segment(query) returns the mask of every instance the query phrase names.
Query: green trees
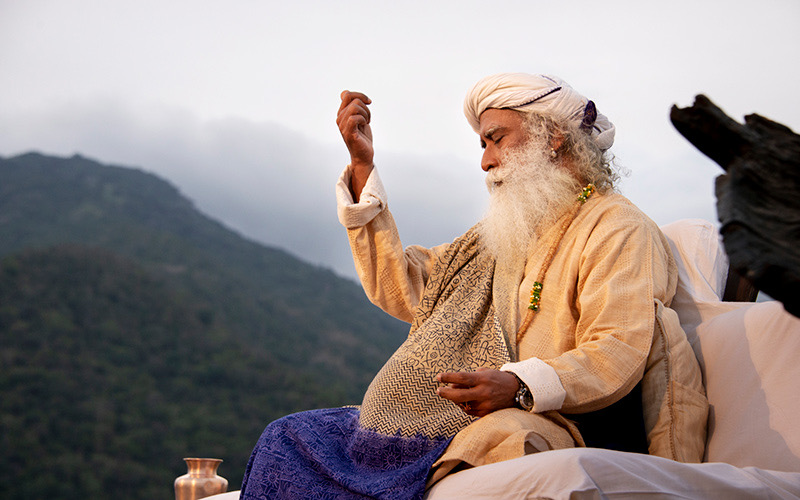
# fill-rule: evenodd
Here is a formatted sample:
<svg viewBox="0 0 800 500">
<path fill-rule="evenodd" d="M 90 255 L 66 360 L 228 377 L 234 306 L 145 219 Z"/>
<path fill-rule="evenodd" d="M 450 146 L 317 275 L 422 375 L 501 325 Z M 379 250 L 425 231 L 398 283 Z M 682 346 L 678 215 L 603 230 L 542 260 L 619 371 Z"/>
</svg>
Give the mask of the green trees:
<svg viewBox="0 0 800 500">
<path fill-rule="evenodd" d="M 225 459 L 219 471 L 237 489 L 252 446 L 268 422 L 291 411 L 358 403 L 372 376 L 405 336 L 406 327 L 370 306 L 357 285 L 326 270 L 304 264 L 284 252 L 248 242 L 201 214 L 166 183 L 140 171 L 102 166 L 82 158 L 63 159 L 28 155 L 0 161 L 0 324 L 0 491 L 10 498 L 170 498 L 173 478 L 185 473 L 184 456 L 210 456 Z M 307 297 L 314 297 L 314 307 L 309 309 Z"/>
</svg>

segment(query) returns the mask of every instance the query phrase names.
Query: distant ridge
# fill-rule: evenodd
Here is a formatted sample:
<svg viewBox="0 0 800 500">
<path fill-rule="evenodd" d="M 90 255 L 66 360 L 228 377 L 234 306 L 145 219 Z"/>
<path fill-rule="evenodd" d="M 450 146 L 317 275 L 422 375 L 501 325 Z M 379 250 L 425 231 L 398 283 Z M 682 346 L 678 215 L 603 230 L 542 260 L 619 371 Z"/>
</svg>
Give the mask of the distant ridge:
<svg viewBox="0 0 800 500">
<path fill-rule="evenodd" d="M 358 403 L 371 378 L 406 335 L 407 327 L 370 305 L 358 285 L 327 270 L 301 262 L 284 251 L 248 241 L 200 212 L 174 186 L 142 170 L 104 165 L 80 156 L 60 158 L 31 153 L 0 160 L 0 430 L 0 490 L 10 498 L 170 498 L 173 478 L 184 473 L 183 456 L 204 455 L 225 459 L 220 471 L 237 488 L 251 450 L 265 424 L 283 414 L 313 408 Z"/>
</svg>

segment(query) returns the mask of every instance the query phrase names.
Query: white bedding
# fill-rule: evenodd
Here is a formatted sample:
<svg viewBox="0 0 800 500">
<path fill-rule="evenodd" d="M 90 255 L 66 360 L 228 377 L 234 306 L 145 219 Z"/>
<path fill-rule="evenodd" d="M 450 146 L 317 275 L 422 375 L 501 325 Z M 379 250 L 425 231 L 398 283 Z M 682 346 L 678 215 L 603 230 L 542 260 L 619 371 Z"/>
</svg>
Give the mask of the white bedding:
<svg viewBox="0 0 800 500">
<path fill-rule="evenodd" d="M 445 478 L 428 491 L 427 500 L 498 498 L 506 499 L 527 498 L 675 498 L 688 499 L 800 498 L 800 388 L 800 320 L 786 313 L 778 302 L 747 304 L 713 317 L 697 326 L 694 345 L 699 355 L 711 408 L 706 464 L 683 464 L 658 457 L 596 449 L 575 449 L 551 451 L 463 471 Z"/>
<path fill-rule="evenodd" d="M 501 499 L 505 500 L 539 498 L 566 499 L 635 498 L 660 499 L 678 498 L 683 499 L 794 499 L 800 497 L 800 473 L 770 471 L 754 468 L 739 468 L 723 463 L 683 464 L 659 457 L 599 449 L 584 448 L 543 452 L 504 462 L 473 468 L 445 477 L 426 494 L 425 500 L 464 499 Z"/>
</svg>

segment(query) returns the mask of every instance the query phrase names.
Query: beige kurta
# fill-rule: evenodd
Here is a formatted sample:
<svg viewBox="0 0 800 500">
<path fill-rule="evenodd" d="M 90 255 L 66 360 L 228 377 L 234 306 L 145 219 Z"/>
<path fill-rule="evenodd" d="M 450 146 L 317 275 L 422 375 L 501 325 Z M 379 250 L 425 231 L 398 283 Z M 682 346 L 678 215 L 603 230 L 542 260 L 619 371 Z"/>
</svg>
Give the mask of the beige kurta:
<svg viewBox="0 0 800 500">
<path fill-rule="evenodd" d="M 531 286 L 538 277 L 544 256 L 558 238 L 560 223 L 544 233 L 530 253 L 524 267 L 496 268 L 492 299 L 497 315 L 518 360 L 541 360 L 556 373 L 565 394 L 558 411 L 565 416 L 597 410 L 618 401 L 643 379 L 643 402 L 650 453 L 681 461 L 699 462 L 703 455 L 707 406 L 698 365 L 675 314 L 668 306 L 676 289 L 677 271 L 666 240 L 654 223 L 624 197 L 612 194 L 604 196 L 596 195 L 583 206 L 562 239 L 544 281 L 540 310 L 518 348 L 514 336 L 526 308 Z M 435 261 L 447 249 L 447 244 L 431 249 L 402 246 L 392 217 L 384 203 L 364 226 L 347 225 L 356 268 L 368 297 L 385 311 L 407 322 L 411 320 Z M 539 415 L 508 409 L 486 416 L 460 431 L 438 464 L 449 464 L 448 469 L 463 461 L 473 466 L 511 458 L 530 452 L 581 444 L 579 438 L 574 439 L 565 431 L 559 435 L 535 432 L 543 419 Z"/>
</svg>

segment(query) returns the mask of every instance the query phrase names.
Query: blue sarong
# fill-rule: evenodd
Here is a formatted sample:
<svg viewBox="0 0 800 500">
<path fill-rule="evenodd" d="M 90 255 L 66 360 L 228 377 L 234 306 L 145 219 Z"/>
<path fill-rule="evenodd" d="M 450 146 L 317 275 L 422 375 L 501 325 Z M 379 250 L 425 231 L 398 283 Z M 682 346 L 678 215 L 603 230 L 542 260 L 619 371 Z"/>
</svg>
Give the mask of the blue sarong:
<svg viewBox="0 0 800 500">
<path fill-rule="evenodd" d="M 358 427 L 359 411 L 355 408 L 334 408 L 296 413 L 272 422 L 264 431 L 255 448 L 248 464 L 242 487 L 241 499 L 351 499 L 374 498 L 398 500 L 422 498 L 430 467 L 449 444 L 450 438 L 435 440 L 422 437 L 387 436 Z"/>
</svg>

